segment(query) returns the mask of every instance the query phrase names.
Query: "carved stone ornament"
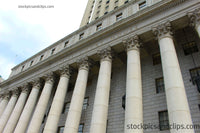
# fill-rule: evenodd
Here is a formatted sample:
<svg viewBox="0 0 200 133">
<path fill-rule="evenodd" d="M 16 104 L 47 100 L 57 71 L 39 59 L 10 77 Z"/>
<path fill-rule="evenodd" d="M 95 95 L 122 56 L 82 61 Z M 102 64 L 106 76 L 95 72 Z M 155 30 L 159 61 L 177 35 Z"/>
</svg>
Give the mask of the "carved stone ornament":
<svg viewBox="0 0 200 133">
<path fill-rule="evenodd" d="M 77 62 L 79 67 L 79 71 L 81 69 L 89 70 L 90 65 L 91 65 L 89 60 L 88 57 L 84 57 L 86 58 L 79 59 Z"/>
<path fill-rule="evenodd" d="M 28 93 L 30 88 L 30 86 L 27 82 L 25 85 L 24 83 L 21 87 L 22 92 L 24 93 Z"/>
<path fill-rule="evenodd" d="M 111 61 L 112 59 L 112 52 L 111 47 L 108 47 L 102 50 L 100 50 L 97 52 L 100 57 L 101 61 L 104 60 L 106 60 Z"/>
<path fill-rule="evenodd" d="M 3 94 L 3 99 L 8 100 L 9 100 L 11 95 L 10 94 L 8 91 L 7 93 Z"/>
<path fill-rule="evenodd" d="M 45 75 L 45 80 L 46 82 L 50 82 L 53 83 L 54 81 L 54 76 L 53 72 L 51 72 Z"/>
<path fill-rule="evenodd" d="M 172 33 L 172 29 L 171 24 L 168 20 L 166 23 L 161 24 L 156 27 L 153 27 L 152 30 L 153 34 L 159 39 L 167 36 L 171 37 Z"/>
<path fill-rule="evenodd" d="M 41 87 L 41 81 L 38 77 L 38 79 L 34 79 L 32 82 L 34 88 L 36 88 L 40 89 Z"/>
<path fill-rule="evenodd" d="M 190 22 L 190 26 L 196 27 L 194 26 L 200 25 L 200 8 L 197 9 L 193 11 L 188 13 L 188 15 Z"/>
<path fill-rule="evenodd" d="M 139 50 L 140 46 L 141 48 L 141 43 L 139 39 L 138 35 L 136 35 L 134 36 L 129 38 L 123 41 L 123 43 L 127 51 L 132 50 Z"/>
<path fill-rule="evenodd" d="M 65 75 L 69 77 L 70 77 L 70 69 L 69 65 L 65 66 L 64 66 L 59 69 L 60 74 L 61 76 Z"/>
<path fill-rule="evenodd" d="M 11 90 L 12 96 L 18 97 L 20 93 L 18 88 L 13 89 Z"/>
</svg>

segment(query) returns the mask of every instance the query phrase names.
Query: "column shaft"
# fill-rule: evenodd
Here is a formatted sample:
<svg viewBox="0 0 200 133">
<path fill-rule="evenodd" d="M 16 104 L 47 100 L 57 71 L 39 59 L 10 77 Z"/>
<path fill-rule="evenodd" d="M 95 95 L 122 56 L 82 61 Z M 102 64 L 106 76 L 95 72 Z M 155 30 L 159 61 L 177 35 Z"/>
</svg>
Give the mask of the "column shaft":
<svg viewBox="0 0 200 133">
<path fill-rule="evenodd" d="M 14 131 L 14 133 L 25 133 L 26 130 L 28 125 L 33 111 L 38 97 L 40 86 L 39 84 L 39 86 L 35 85 L 32 89 L 27 101 L 22 113 L 16 127 Z"/>
<path fill-rule="evenodd" d="M 7 123 L 3 133 L 13 133 L 14 130 L 18 121 L 24 106 L 27 98 L 28 92 L 28 90 L 23 90 L 19 97 L 19 98 L 15 107 Z"/>
<path fill-rule="evenodd" d="M 43 133 L 56 133 L 57 129 L 57 127 L 63 107 L 65 98 L 67 91 L 69 79 L 69 70 L 65 70 L 68 72 L 65 72 L 62 74 L 61 75 L 59 83 L 53 100 L 49 114 L 47 120 Z"/>
<path fill-rule="evenodd" d="M 108 111 L 109 97 L 110 89 L 111 73 L 112 63 L 111 56 L 111 52 L 109 49 L 109 55 L 107 56 L 103 56 L 105 57 L 101 59 L 101 61 L 99 73 L 97 85 L 96 91 L 94 104 L 92 116 L 90 131 L 90 133 L 106 133 L 107 117 Z"/>
<path fill-rule="evenodd" d="M 187 124 L 192 125 L 192 122 L 189 108 L 186 94 L 183 81 L 181 72 L 173 41 L 171 37 L 164 37 L 160 39 L 159 38 L 160 51 L 161 55 L 163 72 L 164 76 L 165 88 L 168 109 L 169 119 L 171 125 L 175 123 L 176 124 L 184 124 L 185 127 Z M 194 129 L 182 129 L 178 130 L 174 129 L 171 129 L 170 132 L 173 133 L 194 133 Z"/>
<path fill-rule="evenodd" d="M 0 104 L 0 118 L 3 113 L 7 105 L 9 100 L 9 96 L 5 96 L 2 100 Z"/>
<path fill-rule="evenodd" d="M 64 133 L 77 133 L 80 121 L 82 110 L 83 102 L 85 94 L 87 82 L 88 76 L 88 68 L 85 68 L 85 66 L 80 66 L 79 69 L 77 79 L 75 85 L 74 91 L 73 93 L 71 102 L 69 110 L 66 121 L 65 126 Z M 88 65 L 88 63 L 82 65 Z"/>
<path fill-rule="evenodd" d="M 9 102 L 0 119 L 0 133 L 2 133 L 5 126 L 12 112 L 17 100 L 17 96 L 18 98 L 17 94 L 13 94 L 10 100 L 9 101 Z"/>
<path fill-rule="evenodd" d="M 138 129 L 140 128 L 134 129 L 132 129 L 128 126 L 132 124 L 135 125 L 141 125 L 143 122 L 143 111 L 142 92 L 141 73 L 140 54 L 139 45 L 138 36 L 135 36 L 129 40 L 126 45 L 127 49 L 127 66 L 126 85 L 126 99 L 125 118 L 124 133 L 143 133 L 143 129 Z"/>
<path fill-rule="evenodd" d="M 37 105 L 32 118 L 28 128 L 27 133 L 39 133 L 40 127 L 42 123 L 42 121 L 44 117 L 45 112 L 47 107 L 53 86 L 53 80 L 52 78 L 54 77 L 49 77 L 51 78 L 46 80 L 46 81 L 40 97 Z"/>
</svg>

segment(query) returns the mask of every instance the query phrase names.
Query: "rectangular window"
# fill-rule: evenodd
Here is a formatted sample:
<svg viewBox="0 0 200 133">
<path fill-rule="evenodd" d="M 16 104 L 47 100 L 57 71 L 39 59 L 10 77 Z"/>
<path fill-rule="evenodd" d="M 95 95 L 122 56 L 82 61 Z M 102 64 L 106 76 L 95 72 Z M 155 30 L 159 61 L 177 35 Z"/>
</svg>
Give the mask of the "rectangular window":
<svg viewBox="0 0 200 133">
<path fill-rule="evenodd" d="M 188 43 L 183 44 L 183 46 L 184 54 L 187 55 L 197 52 L 198 52 L 198 48 L 196 44 L 197 43 L 193 41 Z"/>
<path fill-rule="evenodd" d="M 53 55 L 55 51 L 55 49 L 54 47 L 51 51 L 51 55 Z"/>
<path fill-rule="evenodd" d="M 64 126 L 60 126 L 59 128 L 58 126 L 58 133 L 63 133 L 64 131 Z"/>
<path fill-rule="evenodd" d="M 158 78 L 155 80 L 156 84 L 156 93 L 160 93 L 165 92 L 164 82 L 163 77 L 159 78 Z"/>
<path fill-rule="evenodd" d="M 31 67 L 34 61 L 31 61 L 30 64 Z"/>
<path fill-rule="evenodd" d="M 83 106 L 83 110 L 86 110 L 88 105 L 88 102 L 89 98 L 87 97 L 88 98 L 84 98 Z"/>
<path fill-rule="evenodd" d="M 160 53 L 157 53 L 152 55 L 153 61 L 153 65 L 161 64 L 161 60 Z"/>
<path fill-rule="evenodd" d="M 122 19 L 122 13 L 121 13 L 117 15 L 116 16 L 116 21 L 118 21 Z"/>
<path fill-rule="evenodd" d="M 142 1 L 144 2 L 139 3 L 139 9 L 141 9 L 145 7 L 146 7 L 146 1 Z"/>
<path fill-rule="evenodd" d="M 23 71 L 25 66 L 23 65 L 21 69 L 21 71 Z"/>
<path fill-rule="evenodd" d="M 200 67 L 195 68 L 191 69 L 190 70 L 191 79 L 193 83 L 194 85 L 195 83 L 195 81 L 198 76 L 200 76 Z"/>
<path fill-rule="evenodd" d="M 102 24 L 98 24 L 96 28 L 96 31 L 98 31 L 102 29 Z"/>
<path fill-rule="evenodd" d="M 69 111 L 70 103 L 71 102 L 67 102 L 66 104 L 65 102 L 63 109 L 63 113 L 67 113 Z"/>
<path fill-rule="evenodd" d="M 84 33 L 81 33 L 79 36 L 79 40 L 83 39 L 84 35 Z"/>
<path fill-rule="evenodd" d="M 125 4 L 128 3 L 128 0 L 127 0 L 123 3 Z"/>
<path fill-rule="evenodd" d="M 118 0 L 116 0 L 115 3 L 118 3 Z"/>
<path fill-rule="evenodd" d="M 105 7 L 106 11 L 109 7 L 109 5 L 108 5 Z"/>
<path fill-rule="evenodd" d="M 106 3 L 107 4 L 109 4 L 110 0 L 107 0 Z"/>
<path fill-rule="evenodd" d="M 168 112 L 167 110 L 163 111 L 158 112 L 159 116 L 159 123 L 160 131 L 167 130 L 169 130 L 169 125 Z"/>
<path fill-rule="evenodd" d="M 40 61 L 43 59 L 44 55 L 41 55 L 40 57 Z"/>
<path fill-rule="evenodd" d="M 85 124 L 80 124 L 78 129 L 78 133 L 83 133 L 84 125 Z"/>
<path fill-rule="evenodd" d="M 64 48 L 68 45 L 69 41 L 66 41 L 64 44 Z"/>
</svg>

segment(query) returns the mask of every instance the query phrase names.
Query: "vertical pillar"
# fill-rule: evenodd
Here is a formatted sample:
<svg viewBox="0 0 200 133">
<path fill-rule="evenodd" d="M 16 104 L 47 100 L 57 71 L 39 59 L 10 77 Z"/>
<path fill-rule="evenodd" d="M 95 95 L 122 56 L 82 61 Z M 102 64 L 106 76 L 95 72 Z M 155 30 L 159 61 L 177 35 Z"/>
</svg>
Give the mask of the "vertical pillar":
<svg viewBox="0 0 200 133">
<path fill-rule="evenodd" d="M 26 130 L 28 125 L 33 111 L 37 100 L 38 98 L 39 90 L 41 87 L 41 85 L 40 80 L 36 80 L 34 81 L 33 82 L 33 87 L 27 101 L 22 113 L 20 117 L 16 127 L 14 131 L 14 133 L 25 133 Z"/>
<path fill-rule="evenodd" d="M 3 98 L 0 104 L 0 118 L 3 113 L 7 105 L 10 98 L 10 95 L 9 94 L 5 94 L 3 97 Z"/>
<path fill-rule="evenodd" d="M 57 129 L 57 127 L 63 107 L 65 98 L 67 92 L 69 80 L 70 74 L 69 70 L 69 66 L 65 67 L 60 70 L 60 78 L 56 92 L 53 100 L 49 114 L 47 120 L 43 133 L 56 133 Z"/>
<path fill-rule="evenodd" d="M 154 34 L 158 37 L 158 40 L 159 44 L 162 63 L 162 67 L 163 71 L 165 86 L 165 91 L 166 95 L 169 118 L 170 125 L 174 124 L 178 124 L 183 125 L 186 127 L 186 125 L 192 125 L 192 123 L 191 116 L 185 89 L 179 64 L 176 52 L 173 41 L 173 38 L 171 34 L 171 26 L 170 22 L 165 22 L 167 23 L 162 24 L 157 27 L 152 28 Z M 194 133 L 194 129 L 182 129 L 178 130 L 174 129 L 170 129 L 170 133 Z"/>
<path fill-rule="evenodd" d="M 40 97 L 37 105 L 32 118 L 28 128 L 27 133 L 39 133 L 40 127 L 42 123 L 47 106 L 52 90 L 54 81 L 53 77 L 53 73 L 51 73 L 47 75 L 45 80 L 45 84 Z"/>
<path fill-rule="evenodd" d="M 85 95 L 86 88 L 88 77 L 89 65 L 88 58 L 84 58 L 80 60 L 79 61 L 79 67 L 77 79 L 75 85 L 75 87 L 73 93 L 69 110 L 66 121 L 65 126 L 64 133 L 77 133 L 80 121 L 82 109 L 84 97 Z"/>
<path fill-rule="evenodd" d="M 190 20 L 190 25 L 194 27 L 195 27 L 196 30 L 200 38 L 200 8 L 199 8 L 193 11 L 188 13 L 188 16 Z"/>
<path fill-rule="evenodd" d="M 124 43 L 125 46 L 127 51 L 127 65 L 126 84 L 126 101 L 125 118 L 124 133 L 143 133 L 143 129 L 141 128 L 139 128 L 133 129 L 128 126 L 132 124 L 135 125 L 141 125 L 143 122 L 143 107 L 142 92 L 141 73 L 140 54 L 140 48 L 139 50 L 140 45 L 138 36 L 136 34 L 134 37 L 127 39 Z"/>
<path fill-rule="evenodd" d="M 110 90 L 111 74 L 112 62 L 111 49 L 110 47 L 106 49 L 99 52 L 101 58 L 99 74 L 98 79 L 96 91 L 94 105 L 92 115 L 92 117 L 90 129 L 90 133 L 106 133 L 107 118 L 108 112 L 109 96 Z"/>
<path fill-rule="evenodd" d="M 13 90 L 11 99 L 10 99 L 8 104 L 3 113 L 0 119 L 0 133 L 2 133 L 5 126 L 12 112 L 17 100 L 19 93 L 17 89 L 15 90 Z"/>
<path fill-rule="evenodd" d="M 13 110 L 11 115 L 5 127 L 3 132 L 6 133 L 13 133 L 14 130 L 21 114 L 27 98 L 29 86 L 28 85 L 24 85 L 22 89 L 22 91 L 15 106 L 14 110 Z"/>
</svg>

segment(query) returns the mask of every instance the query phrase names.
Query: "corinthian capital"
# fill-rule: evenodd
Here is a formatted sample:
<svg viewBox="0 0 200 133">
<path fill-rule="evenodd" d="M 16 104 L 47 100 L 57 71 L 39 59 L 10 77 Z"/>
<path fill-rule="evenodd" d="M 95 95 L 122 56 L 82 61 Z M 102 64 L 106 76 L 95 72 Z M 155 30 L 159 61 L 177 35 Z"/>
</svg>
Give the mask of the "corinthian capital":
<svg viewBox="0 0 200 133">
<path fill-rule="evenodd" d="M 98 51 L 98 55 L 100 56 L 101 61 L 106 60 L 111 61 L 112 59 L 112 54 L 111 47 L 108 47 L 102 50 Z"/>
<path fill-rule="evenodd" d="M 12 96 L 18 97 L 20 93 L 19 92 L 18 88 L 14 88 L 16 89 L 11 90 Z"/>
<path fill-rule="evenodd" d="M 194 26 L 200 25 L 200 8 L 197 9 L 193 11 L 188 13 L 188 16 L 190 21 L 190 25 L 196 27 Z"/>
<path fill-rule="evenodd" d="M 41 81 L 38 77 L 37 79 L 32 80 L 32 84 L 34 88 L 36 88 L 40 89 L 41 87 Z"/>
<path fill-rule="evenodd" d="M 89 68 L 91 64 L 88 58 L 89 57 L 85 57 L 83 58 L 82 58 L 78 60 L 77 61 L 78 67 L 79 65 L 79 70 L 82 69 L 89 70 Z"/>
<path fill-rule="evenodd" d="M 21 88 L 22 92 L 24 93 L 28 93 L 30 88 L 30 85 L 27 83 L 26 83 L 22 85 Z"/>
<path fill-rule="evenodd" d="M 51 72 L 45 75 L 45 81 L 53 84 L 54 82 L 54 76 L 53 72 Z"/>
<path fill-rule="evenodd" d="M 70 69 L 69 65 L 65 66 L 64 66 L 59 69 L 60 74 L 61 76 L 65 76 L 70 77 Z"/>
<path fill-rule="evenodd" d="M 170 37 L 171 37 L 172 33 L 172 29 L 171 24 L 168 20 L 166 23 L 161 24 L 156 27 L 153 27 L 152 30 L 154 35 L 159 39 L 160 39 L 167 36 Z"/>
<path fill-rule="evenodd" d="M 127 51 L 132 50 L 140 50 L 138 49 L 142 46 L 141 45 L 138 35 L 134 35 L 136 36 L 130 37 L 127 39 L 123 41 L 123 43 Z"/>
</svg>

